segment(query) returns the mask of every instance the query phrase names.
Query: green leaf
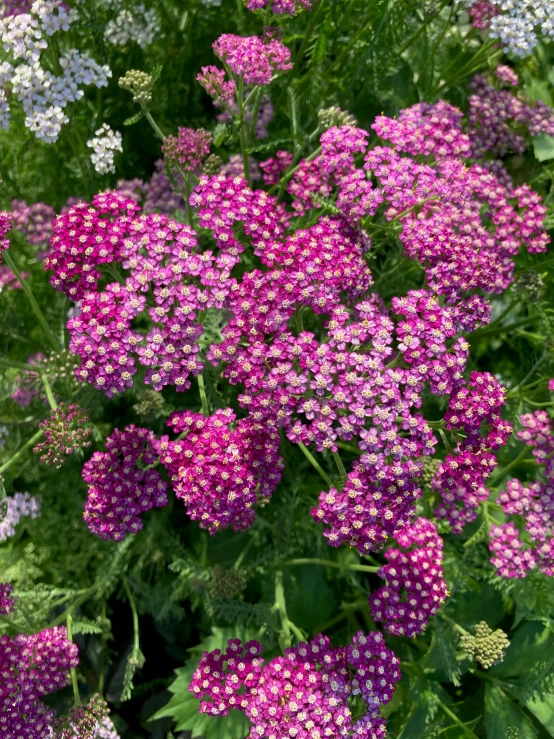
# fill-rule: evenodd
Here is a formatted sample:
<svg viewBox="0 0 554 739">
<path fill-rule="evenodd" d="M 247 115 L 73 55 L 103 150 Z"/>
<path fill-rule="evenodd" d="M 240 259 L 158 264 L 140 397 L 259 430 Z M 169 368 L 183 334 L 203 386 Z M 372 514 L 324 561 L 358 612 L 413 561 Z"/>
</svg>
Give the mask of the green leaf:
<svg viewBox="0 0 554 739">
<path fill-rule="evenodd" d="M 547 160 L 554 159 L 554 137 L 547 134 L 541 134 L 532 138 L 535 156 L 538 161 L 542 162 Z"/>
<path fill-rule="evenodd" d="M 127 126 L 131 126 L 138 122 L 139 121 L 144 117 L 144 113 L 143 110 L 141 110 L 134 115 L 124 120 L 123 125 Z"/>
<path fill-rule="evenodd" d="M 331 617 L 336 611 L 337 604 L 333 592 L 326 582 L 321 566 L 304 565 L 294 569 L 294 577 L 287 578 L 285 585 L 286 604 L 289 618 L 300 628 L 311 631 Z M 309 604 L 309 609 L 305 606 Z"/>
<path fill-rule="evenodd" d="M 535 739 L 538 735 L 536 730 L 531 721 L 520 709 L 504 692 L 501 688 L 488 681 L 485 686 L 485 695 L 484 699 L 485 711 L 485 723 L 487 739 L 505 739 L 509 734 L 508 729 L 518 729 L 518 739 Z"/>
<path fill-rule="evenodd" d="M 554 736 L 554 696 L 550 695 L 543 700 L 528 700 L 525 704 L 531 713 L 533 713 L 543 726 L 547 729 L 551 736 Z"/>
<path fill-rule="evenodd" d="M 74 634 L 102 634 L 102 628 L 98 624 L 83 617 L 78 621 L 73 622 L 72 628 Z"/>
<path fill-rule="evenodd" d="M 543 661 L 545 656 L 552 653 L 554 649 L 554 637 L 549 628 L 542 623 L 536 622 L 525 622 L 515 633 L 512 638 L 503 661 L 489 669 L 489 675 L 503 677 L 529 677 L 530 667 Z"/>
<path fill-rule="evenodd" d="M 224 143 L 227 136 L 228 130 L 226 124 L 218 124 L 214 129 L 213 134 L 213 138 L 214 145 L 217 149 Z"/>
</svg>

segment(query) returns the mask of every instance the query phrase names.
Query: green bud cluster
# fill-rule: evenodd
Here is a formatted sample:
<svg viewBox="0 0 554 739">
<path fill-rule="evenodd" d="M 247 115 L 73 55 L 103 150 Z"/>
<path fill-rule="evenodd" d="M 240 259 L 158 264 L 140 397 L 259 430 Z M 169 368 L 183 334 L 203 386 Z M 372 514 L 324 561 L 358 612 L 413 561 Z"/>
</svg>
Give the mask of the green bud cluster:
<svg viewBox="0 0 554 739">
<path fill-rule="evenodd" d="M 540 274 L 533 270 L 528 270 L 518 277 L 513 287 L 514 291 L 518 294 L 523 293 L 526 299 L 531 303 L 536 303 L 540 300 L 544 287 L 544 279 Z"/>
<path fill-rule="evenodd" d="M 320 128 L 325 130 L 334 126 L 357 126 L 357 119 L 352 115 L 346 111 L 341 110 L 338 106 L 333 106 L 333 107 L 322 109 L 318 112 L 318 119 Z"/>
<path fill-rule="evenodd" d="M 431 483 L 437 472 L 440 464 L 440 460 L 434 458 L 424 457 L 421 478 L 420 476 L 421 485 L 425 487 L 430 487 Z"/>
<path fill-rule="evenodd" d="M 216 154 L 210 154 L 202 164 L 202 170 L 204 174 L 209 175 L 214 175 L 219 173 L 223 165 L 223 160 Z"/>
<path fill-rule="evenodd" d="M 486 622 L 483 621 L 476 625 L 474 636 L 467 633 L 462 635 L 460 639 L 460 645 L 465 652 L 471 656 L 486 669 L 502 661 L 510 642 L 506 633 L 499 629 L 493 632 Z"/>
<path fill-rule="evenodd" d="M 145 72 L 138 70 L 129 70 L 124 76 L 119 79 L 118 83 L 121 88 L 129 91 L 133 96 L 133 102 L 143 105 L 149 104 L 152 99 L 152 90 L 153 80 L 151 75 Z"/>
<path fill-rule="evenodd" d="M 211 598 L 219 600 L 222 599 L 233 598 L 240 594 L 245 589 L 247 580 L 245 576 L 238 570 L 225 568 L 219 565 L 215 565 L 212 570 L 211 575 L 211 582 L 209 591 Z"/>
<path fill-rule="evenodd" d="M 137 401 L 133 407 L 135 412 L 143 422 L 147 422 L 152 421 L 165 413 L 165 401 L 161 393 L 151 389 L 147 389 L 137 394 Z"/>
</svg>

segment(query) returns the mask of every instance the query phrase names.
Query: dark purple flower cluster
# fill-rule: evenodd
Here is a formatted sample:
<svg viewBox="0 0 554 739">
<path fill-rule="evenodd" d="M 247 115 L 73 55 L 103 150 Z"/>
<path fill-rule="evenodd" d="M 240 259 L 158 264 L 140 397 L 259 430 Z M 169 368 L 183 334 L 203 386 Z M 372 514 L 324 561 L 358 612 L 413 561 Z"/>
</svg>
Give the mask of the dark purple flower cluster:
<svg viewBox="0 0 554 739">
<path fill-rule="evenodd" d="M 460 533 L 465 525 L 476 518 L 479 505 L 489 497 L 490 492 L 485 486 L 486 481 L 496 465 L 496 458 L 492 451 L 505 445 L 512 432 L 512 424 L 500 418 L 500 412 L 506 401 L 506 389 L 490 374 L 473 372 L 468 386 L 459 387 L 451 396 L 448 409 L 444 417 L 447 428 L 463 432 L 464 436 L 452 452 L 440 464 L 431 486 L 440 494 L 441 502 L 434 512 L 439 520 L 446 519 L 454 533 Z"/>
<path fill-rule="evenodd" d="M 537 463 L 543 465 L 541 479 L 524 485 L 517 479 L 509 480 L 505 489 L 497 499 L 507 516 L 517 516 L 516 521 L 522 521 L 523 527 L 521 533 L 514 522 L 492 526 L 490 534 L 490 549 L 492 556 L 491 561 L 502 577 L 518 578 L 525 577 L 529 570 L 536 568 L 550 577 L 554 577 L 554 430 L 552 421 L 545 410 L 520 416 L 522 427 L 518 434 L 519 438 L 531 446 Z"/>
<path fill-rule="evenodd" d="M 420 517 L 416 522 L 399 530 L 394 537 L 401 548 L 390 547 L 385 554 L 388 563 L 379 570 L 378 575 L 386 581 L 386 585 L 378 589 L 370 595 L 369 604 L 372 617 L 376 621 L 383 622 L 386 632 L 398 636 L 414 637 L 425 629 L 429 621 L 437 612 L 448 594 L 442 566 L 443 554 L 443 543 L 433 523 Z"/>
<path fill-rule="evenodd" d="M 90 530 L 104 539 L 122 540 L 127 532 L 135 533 L 142 529 L 141 515 L 154 507 L 164 507 L 167 503 L 167 484 L 155 468 L 147 469 L 150 465 L 154 465 L 157 461 L 155 437 L 152 431 L 132 425 L 123 430 L 117 429 L 106 439 L 106 452 L 95 452 L 89 461 L 84 465 L 82 475 L 84 480 L 89 486 L 84 518 Z"/>
<path fill-rule="evenodd" d="M 168 423 L 180 437 L 172 442 L 165 435 L 158 444 L 161 463 L 168 469 L 176 495 L 184 501 L 188 515 L 212 534 L 227 527 L 237 531 L 246 529 L 253 523 L 255 516 L 254 506 L 258 501 L 271 496 L 281 478 L 283 463 L 279 453 L 280 434 L 249 418 L 238 420 L 231 409 L 219 409 L 211 417 L 189 412 L 177 412 L 170 416 Z"/>
<path fill-rule="evenodd" d="M 14 609 L 17 598 L 13 597 L 13 586 L 9 583 L 0 583 L 0 615 L 6 615 L 11 613 Z M 0 731 L 1 729 L 1 722 L 0 724 Z"/>
<path fill-rule="evenodd" d="M 543 133 L 554 135 L 554 111 L 546 104 L 540 101 L 531 104 L 520 95 L 516 95 L 508 89 L 503 89 L 503 85 L 515 86 L 519 83 L 517 75 L 509 67 L 501 66 L 496 69 L 495 81 L 500 82 L 500 87 L 492 85 L 483 75 L 476 75 L 470 83 L 470 89 L 473 94 L 469 96 L 468 131 L 472 144 L 473 156 L 480 157 L 487 151 L 496 156 L 502 156 L 510 151 L 521 154 L 527 149 L 526 140 L 520 131 L 523 126 L 534 136 Z"/>
<path fill-rule="evenodd" d="M 217 57 L 223 61 L 236 76 L 242 78 L 247 85 L 268 85 L 277 74 L 292 70 L 290 50 L 276 38 L 252 36 L 248 37 L 243 37 L 232 34 L 223 34 L 214 43 L 212 47 Z"/>
<path fill-rule="evenodd" d="M 185 211 L 185 203 L 181 195 L 175 188 L 165 171 L 165 162 L 161 159 L 156 161 L 154 165 L 155 169 L 148 182 L 137 178 L 130 180 L 118 180 L 117 185 L 117 192 L 127 198 L 135 200 L 138 204 L 142 204 L 143 213 L 160 213 L 166 215 L 171 215 L 180 210 Z M 175 179 L 179 185 L 179 175 Z"/>
<path fill-rule="evenodd" d="M 88 447 L 91 443 L 88 439 L 92 431 L 89 421 L 88 413 L 75 404 L 60 403 L 56 409 L 51 411 L 50 417 L 39 424 L 39 428 L 44 432 L 44 440 L 34 447 L 33 452 L 41 455 L 40 460 L 46 464 L 53 465 L 59 468 L 64 464 L 67 456 L 82 448 Z"/>
<path fill-rule="evenodd" d="M 201 699 L 200 712 L 215 716 L 226 715 L 230 709 L 242 710 L 251 721 L 249 739 L 279 739 L 321 737 L 344 737 L 355 736 L 361 739 L 383 739 L 386 735 L 386 722 L 378 709 L 391 700 L 396 684 L 400 678 L 400 661 L 386 646 L 382 634 L 359 632 L 347 647 L 331 648 L 328 638 L 320 635 L 311 641 L 285 650 L 284 656 L 274 658 L 265 664 L 261 656 L 262 648 L 258 642 L 249 642 L 244 645 L 237 639 L 230 640 L 226 651 L 204 652 L 189 687 L 192 693 Z M 355 695 L 361 696 L 366 704 L 366 712 L 362 717 L 354 719 L 348 700 Z"/>
<path fill-rule="evenodd" d="M 69 683 L 69 670 L 78 665 L 78 648 L 68 640 L 65 627 L 54 627 L 34 635 L 0 636 L 0 736 L 21 739 L 47 739 L 51 736 L 49 727 L 55 715 L 42 701 L 43 697 L 64 687 Z"/>
<path fill-rule="evenodd" d="M 163 140 L 162 150 L 167 161 L 178 163 L 185 172 L 196 172 L 200 167 L 205 158 L 209 155 L 213 138 L 211 133 L 203 129 L 198 129 L 179 127 L 177 136 L 169 135 Z"/>
</svg>

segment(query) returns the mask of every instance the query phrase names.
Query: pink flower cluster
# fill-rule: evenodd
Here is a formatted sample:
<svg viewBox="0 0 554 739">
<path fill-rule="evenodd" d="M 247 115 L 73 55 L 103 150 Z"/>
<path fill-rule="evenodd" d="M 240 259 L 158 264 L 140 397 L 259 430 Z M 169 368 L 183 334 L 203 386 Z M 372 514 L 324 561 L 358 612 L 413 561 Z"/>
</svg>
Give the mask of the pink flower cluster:
<svg viewBox="0 0 554 739">
<path fill-rule="evenodd" d="M 440 494 L 441 502 L 434 512 L 439 521 L 445 519 L 450 525 L 453 533 L 460 533 L 465 525 L 476 518 L 479 504 L 488 499 L 490 492 L 485 486 L 486 481 L 496 464 L 496 458 L 492 451 L 505 445 L 512 432 L 511 424 L 501 419 L 500 412 L 506 401 L 506 390 L 491 374 L 473 372 L 468 387 L 460 387 L 451 396 L 448 409 L 444 417 L 447 428 L 461 431 L 466 435 L 457 445 L 453 453 L 448 455 L 440 464 L 431 486 Z"/>
<path fill-rule="evenodd" d="M 16 737 L 20 739 L 47 739 L 51 736 L 50 726 L 55 714 L 41 701 L 45 696 L 58 690 L 69 684 L 69 670 L 78 665 L 78 648 L 68 640 L 65 627 L 54 627 L 34 635 L 0 636 L 0 733 L 6 737 Z"/>
<path fill-rule="evenodd" d="M 279 433 L 247 418 L 236 421 L 236 416 L 231 409 L 220 409 L 207 418 L 198 413 L 178 412 L 170 416 L 168 423 L 180 437 L 172 442 L 164 435 L 158 445 L 160 460 L 169 472 L 176 495 L 184 501 L 188 515 L 212 534 L 230 526 L 236 531 L 244 530 L 253 523 L 255 516 L 254 506 L 259 500 L 270 497 L 280 480 L 284 464 L 279 454 Z"/>
<path fill-rule="evenodd" d="M 38 202 L 33 204 L 28 204 L 23 200 L 13 200 L 11 203 L 11 209 L 10 213 L 14 230 L 20 232 L 29 244 L 38 249 L 43 249 L 47 247 L 49 241 L 53 234 L 53 222 L 56 216 L 55 210 L 50 206 L 42 202 Z"/>
<path fill-rule="evenodd" d="M 268 85 L 275 75 L 292 70 L 290 50 L 275 38 L 262 38 L 255 36 L 243 37 L 232 34 L 223 34 L 212 45 L 215 55 L 229 67 L 232 73 L 242 78 L 247 85 Z"/>
<path fill-rule="evenodd" d="M 369 604 L 372 617 L 376 621 L 383 622 L 386 632 L 398 636 L 414 637 L 425 629 L 429 621 L 438 611 L 448 594 L 442 566 L 443 554 L 443 543 L 433 523 L 420 517 L 416 522 L 399 530 L 394 536 L 400 548 L 391 547 L 384 553 L 388 563 L 379 570 L 378 575 L 386 581 L 386 585 L 378 589 L 370 595 Z"/>
<path fill-rule="evenodd" d="M 203 161 L 210 154 L 210 147 L 213 141 L 212 134 L 204 129 L 198 129 L 179 127 L 177 136 L 169 135 L 163 140 L 162 150 L 167 161 L 178 163 L 185 172 L 194 172 L 199 169 Z"/>
<path fill-rule="evenodd" d="M 287 739 L 291 737 L 344 737 L 355 736 L 361 739 L 385 739 L 386 723 L 378 708 L 391 700 L 396 684 L 400 678 L 399 659 L 385 645 L 383 636 L 376 632 L 358 633 L 347 647 L 332 648 L 327 637 L 320 635 L 310 642 L 286 649 L 283 657 L 277 657 L 264 664 L 261 645 L 254 641 L 243 645 L 239 639 L 231 639 L 225 652 L 204 652 L 189 687 L 192 693 L 201 699 L 200 712 L 215 716 L 227 715 L 230 709 L 242 710 L 251 721 L 249 739 Z M 365 714 L 356 720 L 347 702 L 354 695 L 360 695 L 366 704 Z"/>
<path fill-rule="evenodd" d="M 273 13 L 280 15 L 292 15 L 301 10 L 311 10 L 312 6 L 311 0 L 247 0 L 247 8 L 252 11 L 260 10 L 265 8 L 269 5 Z"/>
<path fill-rule="evenodd" d="M 472 93 L 469 98 L 468 132 L 472 142 L 473 156 L 480 157 L 487 151 L 496 156 L 502 156 L 510 151 L 521 154 L 527 149 L 525 137 L 519 132 L 524 125 L 533 136 L 543 133 L 554 135 L 554 111 L 546 104 L 541 101 L 530 104 L 521 95 L 517 96 L 507 89 L 499 89 L 488 82 L 484 76 L 476 74 L 469 86 Z M 519 81 L 517 76 L 509 67 L 501 66 L 496 69 L 496 79 L 505 85 L 516 86 Z"/>
<path fill-rule="evenodd" d="M 9 583 L 0 583 L 0 615 L 7 615 L 13 612 L 15 605 L 17 599 L 12 595 L 13 591 L 13 586 Z M 0 732 L 2 728 L 1 723 L 1 717 L 0 720 Z"/>
<path fill-rule="evenodd" d="M 88 447 L 91 443 L 88 439 L 92 431 L 89 421 L 88 413 L 75 404 L 60 403 L 56 409 L 51 411 L 50 417 L 39 424 L 39 428 L 44 432 L 44 439 L 33 448 L 33 453 L 41 455 L 40 459 L 43 463 L 53 465 L 59 468 L 64 464 L 67 456 L 82 448 Z"/>
<path fill-rule="evenodd" d="M 201 67 L 201 71 L 196 78 L 199 83 L 213 99 L 221 103 L 229 103 L 234 97 L 236 89 L 236 82 L 233 80 L 227 80 L 225 71 L 212 65 Z"/>
<path fill-rule="evenodd" d="M 6 236 L 12 228 L 12 221 L 10 213 L 4 211 L 0 211 L 0 253 L 5 249 L 9 248 L 10 243 Z"/>
<path fill-rule="evenodd" d="M 217 257 L 210 251 L 198 253 L 196 234 L 187 226 L 160 215 L 136 215 L 139 209 L 137 203 L 114 193 L 95 196 L 93 203 L 105 209 L 109 204 L 114 219 L 104 218 L 101 210 L 81 204 L 56 220 L 52 255 L 46 260 L 48 268 L 54 270 L 53 284 L 74 298 L 80 298 L 80 313 L 67 323 L 71 337 L 70 350 L 82 359 L 76 371 L 77 378 L 103 390 L 109 396 L 131 387 L 138 363 L 148 368 L 144 381 L 158 390 L 167 385 L 173 385 L 181 392 L 190 386 L 189 375 L 197 376 L 203 367 L 197 356 L 202 329 L 201 312 L 211 308 L 222 308 L 232 283 L 228 276 L 236 260 L 223 253 Z M 101 267 L 114 281 L 100 289 Z M 140 328 L 135 328 L 140 315 Z"/>
<path fill-rule="evenodd" d="M 484 30 L 488 29 L 492 18 L 499 14 L 498 8 L 488 0 L 478 0 L 472 4 L 469 10 L 473 27 L 480 30 Z"/>
<path fill-rule="evenodd" d="M 115 429 L 107 439 L 105 452 L 97 452 L 85 463 L 82 473 L 83 480 L 89 485 L 87 501 L 85 506 L 84 519 L 92 532 L 104 539 L 122 540 L 127 532 L 136 533 L 143 528 L 141 515 L 154 507 L 164 507 L 167 503 L 167 484 L 156 469 L 145 469 L 157 462 L 155 437 L 152 431 L 130 425 L 124 430 Z"/>
<path fill-rule="evenodd" d="M 334 205 L 352 226 L 378 228 L 371 220 L 383 204 L 385 218 L 395 224 L 407 255 L 420 261 L 425 268 L 429 286 L 455 303 L 468 292 L 479 290 L 489 293 L 501 292 L 513 281 L 514 257 L 524 245 L 532 254 L 545 251 L 549 238 L 543 223 L 546 211 L 539 196 L 526 185 L 514 187 L 509 180 L 480 164 L 466 165 L 462 158 L 469 153 L 471 142 L 461 128 L 461 112 L 442 101 L 434 106 L 422 104 L 401 112 L 396 120 L 381 116 L 372 124 L 379 136 L 392 142 L 392 147 L 377 146 L 365 152 L 367 133 L 352 126 L 333 127 L 321 136 L 322 152 L 317 157 L 301 161 L 287 185 L 287 190 L 293 199 L 292 208 L 300 214 L 322 205 L 321 201 L 332 197 L 335 192 Z M 264 163 L 272 181 L 283 166 L 275 159 Z M 356 158 L 365 153 L 363 169 L 356 166 Z M 415 158 L 421 155 L 433 158 L 430 163 L 421 163 Z"/>
<path fill-rule="evenodd" d="M 550 577 L 554 576 L 554 432 L 552 421 L 545 410 L 521 416 L 522 429 L 518 433 L 519 438 L 531 446 L 537 463 L 543 465 L 541 479 L 525 485 L 516 479 L 509 480 L 505 489 L 497 499 L 507 516 L 513 515 L 523 522 L 523 532 L 520 532 L 514 523 L 510 522 L 492 527 L 490 534 L 490 549 L 492 556 L 491 561 L 502 577 L 519 578 L 525 577 L 529 570 L 536 568 Z"/>
</svg>

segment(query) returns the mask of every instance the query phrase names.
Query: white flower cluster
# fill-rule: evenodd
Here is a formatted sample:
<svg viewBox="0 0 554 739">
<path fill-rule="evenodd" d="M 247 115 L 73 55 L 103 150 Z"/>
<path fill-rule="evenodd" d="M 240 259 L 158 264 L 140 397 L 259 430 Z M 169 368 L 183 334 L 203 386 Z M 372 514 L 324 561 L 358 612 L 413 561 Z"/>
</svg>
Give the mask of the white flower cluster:
<svg viewBox="0 0 554 739">
<path fill-rule="evenodd" d="M 155 9 L 146 10 L 144 4 L 139 4 L 134 7 L 132 11 L 124 8 L 120 11 L 116 17 L 108 22 L 104 34 L 107 41 L 116 46 L 124 46 L 130 42 L 136 42 L 140 47 L 144 49 L 151 44 L 160 28 Z"/>
<path fill-rule="evenodd" d="M 221 6 L 221 1 L 223 0 L 201 0 L 202 4 L 206 7 L 217 7 Z"/>
<path fill-rule="evenodd" d="M 48 46 L 47 38 L 58 31 L 67 31 L 75 15 L 62 0 L 36 0 L 31 7 L 31 12 L 0 19 L 0 39 L 5 50 L 11 54 L 12 61 L 0 62 L 0 127 L 9 128 L 10 110 L 7 93 L 9 88 L 21 103 L 26 116 L 25 124 L 40 139 L 48 143 L 56 141 L 63 125 L 69 121 L 64 111 L 68 103 L 80 99 L 84 94 L 81 85 L 106 86 L 111 73 L 107 66 L 101 66 L 88 56 L 72 48 L 58 59 L 62 72 L 60 76 L 41 65 L 41 54 Z"/>
<path fill-rule="evenodd" d="M 95 133 L 95 137 L 91 139 L 87 142 L 88 147 L 92 148 L 91 160 L 97 172 L 101 174 L 115 173 L 114 159 L 116 152 L 123 152 L 121 132 L 113 131 L 108 124 L 104 123 Z"/>
</svg>

